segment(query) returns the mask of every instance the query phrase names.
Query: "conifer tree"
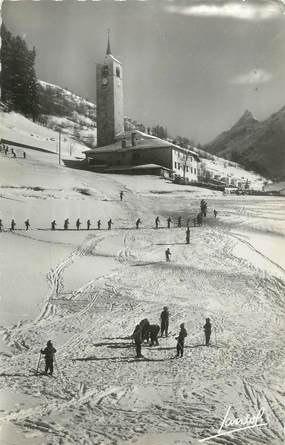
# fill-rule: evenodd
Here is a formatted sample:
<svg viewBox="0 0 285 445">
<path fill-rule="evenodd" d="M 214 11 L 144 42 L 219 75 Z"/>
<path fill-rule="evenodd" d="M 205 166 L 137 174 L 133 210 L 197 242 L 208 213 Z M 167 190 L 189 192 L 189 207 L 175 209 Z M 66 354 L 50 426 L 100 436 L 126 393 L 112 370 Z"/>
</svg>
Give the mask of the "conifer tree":
<svg viewBox="0 0 285 445">
<path fill-rule="evenodd" d="M 28 49 L 25 41 L 19 36 L 14 37 L 6 28 L 2 23 L 1 32 L 2 41 L 1 54 L 1 62 L 2 66 L 1 79 L 1 97 L 3 102 L 7 104 L 9 109 L 19 112 L 35 120 L 38 116 L 39 112 L 39 99 L 37 81 L 34 65 L 36 54 L 34 47 L 32 51 Z"/>
</svg>

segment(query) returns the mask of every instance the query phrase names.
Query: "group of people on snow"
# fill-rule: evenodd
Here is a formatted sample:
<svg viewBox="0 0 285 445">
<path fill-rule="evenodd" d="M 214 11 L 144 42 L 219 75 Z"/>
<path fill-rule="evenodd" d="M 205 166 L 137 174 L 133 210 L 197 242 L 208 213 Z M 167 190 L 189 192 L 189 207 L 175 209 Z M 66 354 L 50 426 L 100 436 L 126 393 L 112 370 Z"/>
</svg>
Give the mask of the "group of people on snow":
<svg viewBox="0 0 285 445">
<path fill-rule="evenodd" d="M 4 144 L 5 143 L 1 143 L 0 146 L 0 152 L 4 152 L 5 156 L 7 156 L 9 152 L 9 146 Z M 13 146 L 10 150 L 12 157 L 15 158 L 17 157 L 16 153 L 13 148 Z M 26 153 L 24 150 L 23 155 L 24 160 L 26 157 Z"/>
<path fill-rule="evenodd" d="M 186 244 L 190 244 L 190 236 L 189 219 L 187 220 L 186 239 Z M 202 226 L 202 215 L 200 212 L 194 220 L 194 226 L 196 226 L 196 220 L 198 226 Z M 63 230 L 69 230 L 70 224 L 69 218 L 64 219 Z M 11 220 L 10 229 L 11 231 L 15 231 L 16 225 L 15 218 Z M 82 223 L 78 217 L 75 223 L 76 230 L 80 230 Z M 57 225 L 56 220 L 51 220 L 51 230 L 55 231 Z M 136 229 L 139 229 L 142 223 L 141 218 L 138 218 L 135 223 Z M 113 223 L 111 217 L 107 222 L 107 226 L 108 230 L 111 230 Z M 177 220 L 177 227 L 180 228 L 182 227 L 182 218 L 180 215 Z M 86 222 L 86 226 L 87 230 L 90 230 L 92 224 L 90 218 Z M 155 219 L 155 229 L 159 228 L 160 220 L 158 216 Z M 170 216 L 167 219 L 167 228 L 170 228 L 170 226 L 173 221 Z M 24 223 L 27 231 L 30 227 L 29 218 Z M 102 224 L 100 218 L 97 222 L 97 229 L 100 230 Z M 3 223 L 0 219 L 0 230 L 3 229 Z M 218 211 L 214 210 L 214 215 L 216 219 L 217 216 L 217 212 Z"/>
<path fill-rule="evenodd" d="M 168 307 L 165 306 L 162 311 L 160 317 L 161 324 L 150 324 L 149 319 L 144 319 L 138 324 L 136 326 L 132 335 L 132 338 L 135 344 L 136 352 L 136 358 L 143 358 L 142 351 L 142 346 L 144 342 L 148 343 L 150 347 L 159 345 L 158 337 L 160 332 L 161 339 L 163 336 L 168 337 L 169 321 L 170 314 L 169 313 Z M 188 334 L 184 323 L 181 323 L 179 333 L 177 337 L 175 337 L 177 341 L 176 350 L 176 357 L 183 357 L 184 351 L 184 347 L 185 339 Z M 208 346 L 210 345 L 211 330 L 211 323 L 209 318 L 206 318 L 206 322 L 203 328 L 205 337 L 205 345 Z"/>
<path fill-rule="evenodd" d="M 160 336 L 161 338 L 169 336 L 169 320 L 170 314 L 167 306 L 164 306 L 160 316 L 160 324 L 151 324 L 148 319 L 144 319 L 138 324 L 137 324 L 131 337 L 135 345 L 136 351 L 136 358 L 143 358 L 142 351 L 142 345 L 146 342 L 150 347 L 159 345 L 158 337 L 160 331 Z M 50 340 L 49 340 L 45 349 L 40 349 L 40 355 L 45 355 L 45 369 L 44 374 L 48 374 L 52 375 L 54 370 L 53 364 L 54 364 L 56 350 Z M 185 323 L 181 323 L 178 335 L 175 339 L 177 340 L 176 349 L 176 358 L 183 357 L 185 340 L 188 335 L 187 331 L 185 327 Z M 210 346 L 211 329 L 212 330 L 210 318 L 206 318 L 206 322 L 203 328 L 205 337 L 205 345 Z"/>
</svg>

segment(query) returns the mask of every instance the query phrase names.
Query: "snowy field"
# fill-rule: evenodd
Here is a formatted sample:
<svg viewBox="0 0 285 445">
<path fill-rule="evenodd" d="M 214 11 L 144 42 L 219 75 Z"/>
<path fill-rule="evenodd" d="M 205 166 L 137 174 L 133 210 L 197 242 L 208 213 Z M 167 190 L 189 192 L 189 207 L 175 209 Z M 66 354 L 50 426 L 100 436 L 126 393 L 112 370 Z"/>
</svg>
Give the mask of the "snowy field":
<svg viewBox="0 0 285 445">
<path fill-rule="evenodd" d="M 199 444 L 201 439 L 217 434 L 229 404 L 237 418 L 255 414 L 263 407 L 266 425 L 215 438 L 204 443 L 232 445 L 284 444 L 284 388 L 285 348 L 284 341 L 285 283 L 284 244 L 285 218 L 284 197 L 224 196 L 220 192 L 172 184 L 156 177 L 95 174 L 58 166 L 56 156 L 26 149 L 27 159 L 0 156 L 1 197 L 1 215 L 5 230 L 0 233 L 1 250 L 0 289 L 1 336 L 0 407 L 0 444 L 169 445 Z M 137 323 L 144 318 L 158 324 L 161 310 L 166 304 L 170 311 L 170 337 L 161 339 L 158 347 L 143 346 L 144 359 L 137 360 L 129 337 Z M 166 219 L 169 215 L 176 221 L 178 216 L 194 218 L 204 197 L 208 203 L 209 213 L 202 227 L 191 228 L 191 245 L 185 245 L 185 227 L 166 229 Z M 34 375 L 41 349 L 50 338 L 57 349 L 55 377 Z M 188 332 L 184 359 L 175 359 L 176 336 L 183 321 Z M 213 328 L 212 347 L 204 348 L 203 327 L 206 317 L 211 317 Z M 171 263 L 165 263 L 164 252 L 168 246 L 172 252 Z M 69 216 L 72 231 L 63 231 L 63 220 Z M 154 230 L 154 219 L 159 214 L 162 228 Z M 84 230 L 75 231 L 75 221 L 79 216 Z M 17 222 L 16 232 L 9 232 L 11 218 Z M 112 230 L 107 232 L 107 220 L 111 217 L 114 223 Z M 135 220 L 142 218 L 142 229 L 135 230 Z M 57 231 L 49 231 L 52 219 L 57 221 Z M 30 218 L 31 230 L 25 231 L 24 220 Z M 98 218 L 102 220 L 102 231 L 95 230 Z M 92 224 L 90 231 L 85 230 L 88 217 Z M 124 201 L 119 200 L 120 190 L 124 190 Z M 212 217 L 214 207 L 218 212 L 217 218 Z"/>
</svg>

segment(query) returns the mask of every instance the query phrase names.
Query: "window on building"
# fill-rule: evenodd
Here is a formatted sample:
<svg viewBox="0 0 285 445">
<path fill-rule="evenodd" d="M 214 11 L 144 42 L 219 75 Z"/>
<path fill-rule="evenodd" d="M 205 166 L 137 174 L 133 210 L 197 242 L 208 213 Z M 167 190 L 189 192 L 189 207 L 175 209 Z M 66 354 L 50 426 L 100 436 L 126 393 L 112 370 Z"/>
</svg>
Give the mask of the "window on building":
<svg viewBox="0 0 285 445">
<path fill-rule="evenodd" d="M 191 175 L 193 172 L 193 168 L 191 166 Z"/>
<path fill-rule="evenodd" d="M 116 76 L 120 78 L 120 68 L 118 67 L 116 67 Z"/>
<path fill-rule="evenodd" d="M 178 163 L 178 168 L 180 171 L 180 163 Z"/>
<path fill-rule="evenodd" d="M 197 172 L 196 168 L 194 168 L 194 174 L 198 173 Z"/>
<path fill-rule="evenodd" d="M 175 162 L 175 168 L 177 168 L 177 162 Z"/>
<path fill-rule="evenodd" d="M 193 158 L 191 156 L 190 159 L 191 163 L 193 160 Z"/>
<path fill-rule="evenodd" d="M 188 172 L 189 171 L 189 167 L 187 165 L 186 167 L 186 171 Z"/>
<path fill-rule="evenodd" d="M 107 77 L 109 73 L 109 71 L 108 66 L 105 65 L 104 67 L 103 65 L 102 72 L 103 77 Z"/>
</svg>

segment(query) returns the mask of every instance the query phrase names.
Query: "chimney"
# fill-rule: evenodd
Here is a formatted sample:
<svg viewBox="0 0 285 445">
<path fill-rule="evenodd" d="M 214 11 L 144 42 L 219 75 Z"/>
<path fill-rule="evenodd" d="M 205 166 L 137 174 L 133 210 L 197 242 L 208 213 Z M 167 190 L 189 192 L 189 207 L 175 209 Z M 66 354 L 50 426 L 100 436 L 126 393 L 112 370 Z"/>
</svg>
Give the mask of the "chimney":
<svg viewBox="0 0 285 445">
<path fill-rule="evenodd" d="M 121 140 L 121 148 L 126 148 L 126 139 L 125 138 Z"/>
<path fill-rule="evenodd" d="M 133 132 L 131 134 L 131 140 L 133 148 L 135 145 L 136 147 L 136 134 L 137 133 Z"/>
</svg>

